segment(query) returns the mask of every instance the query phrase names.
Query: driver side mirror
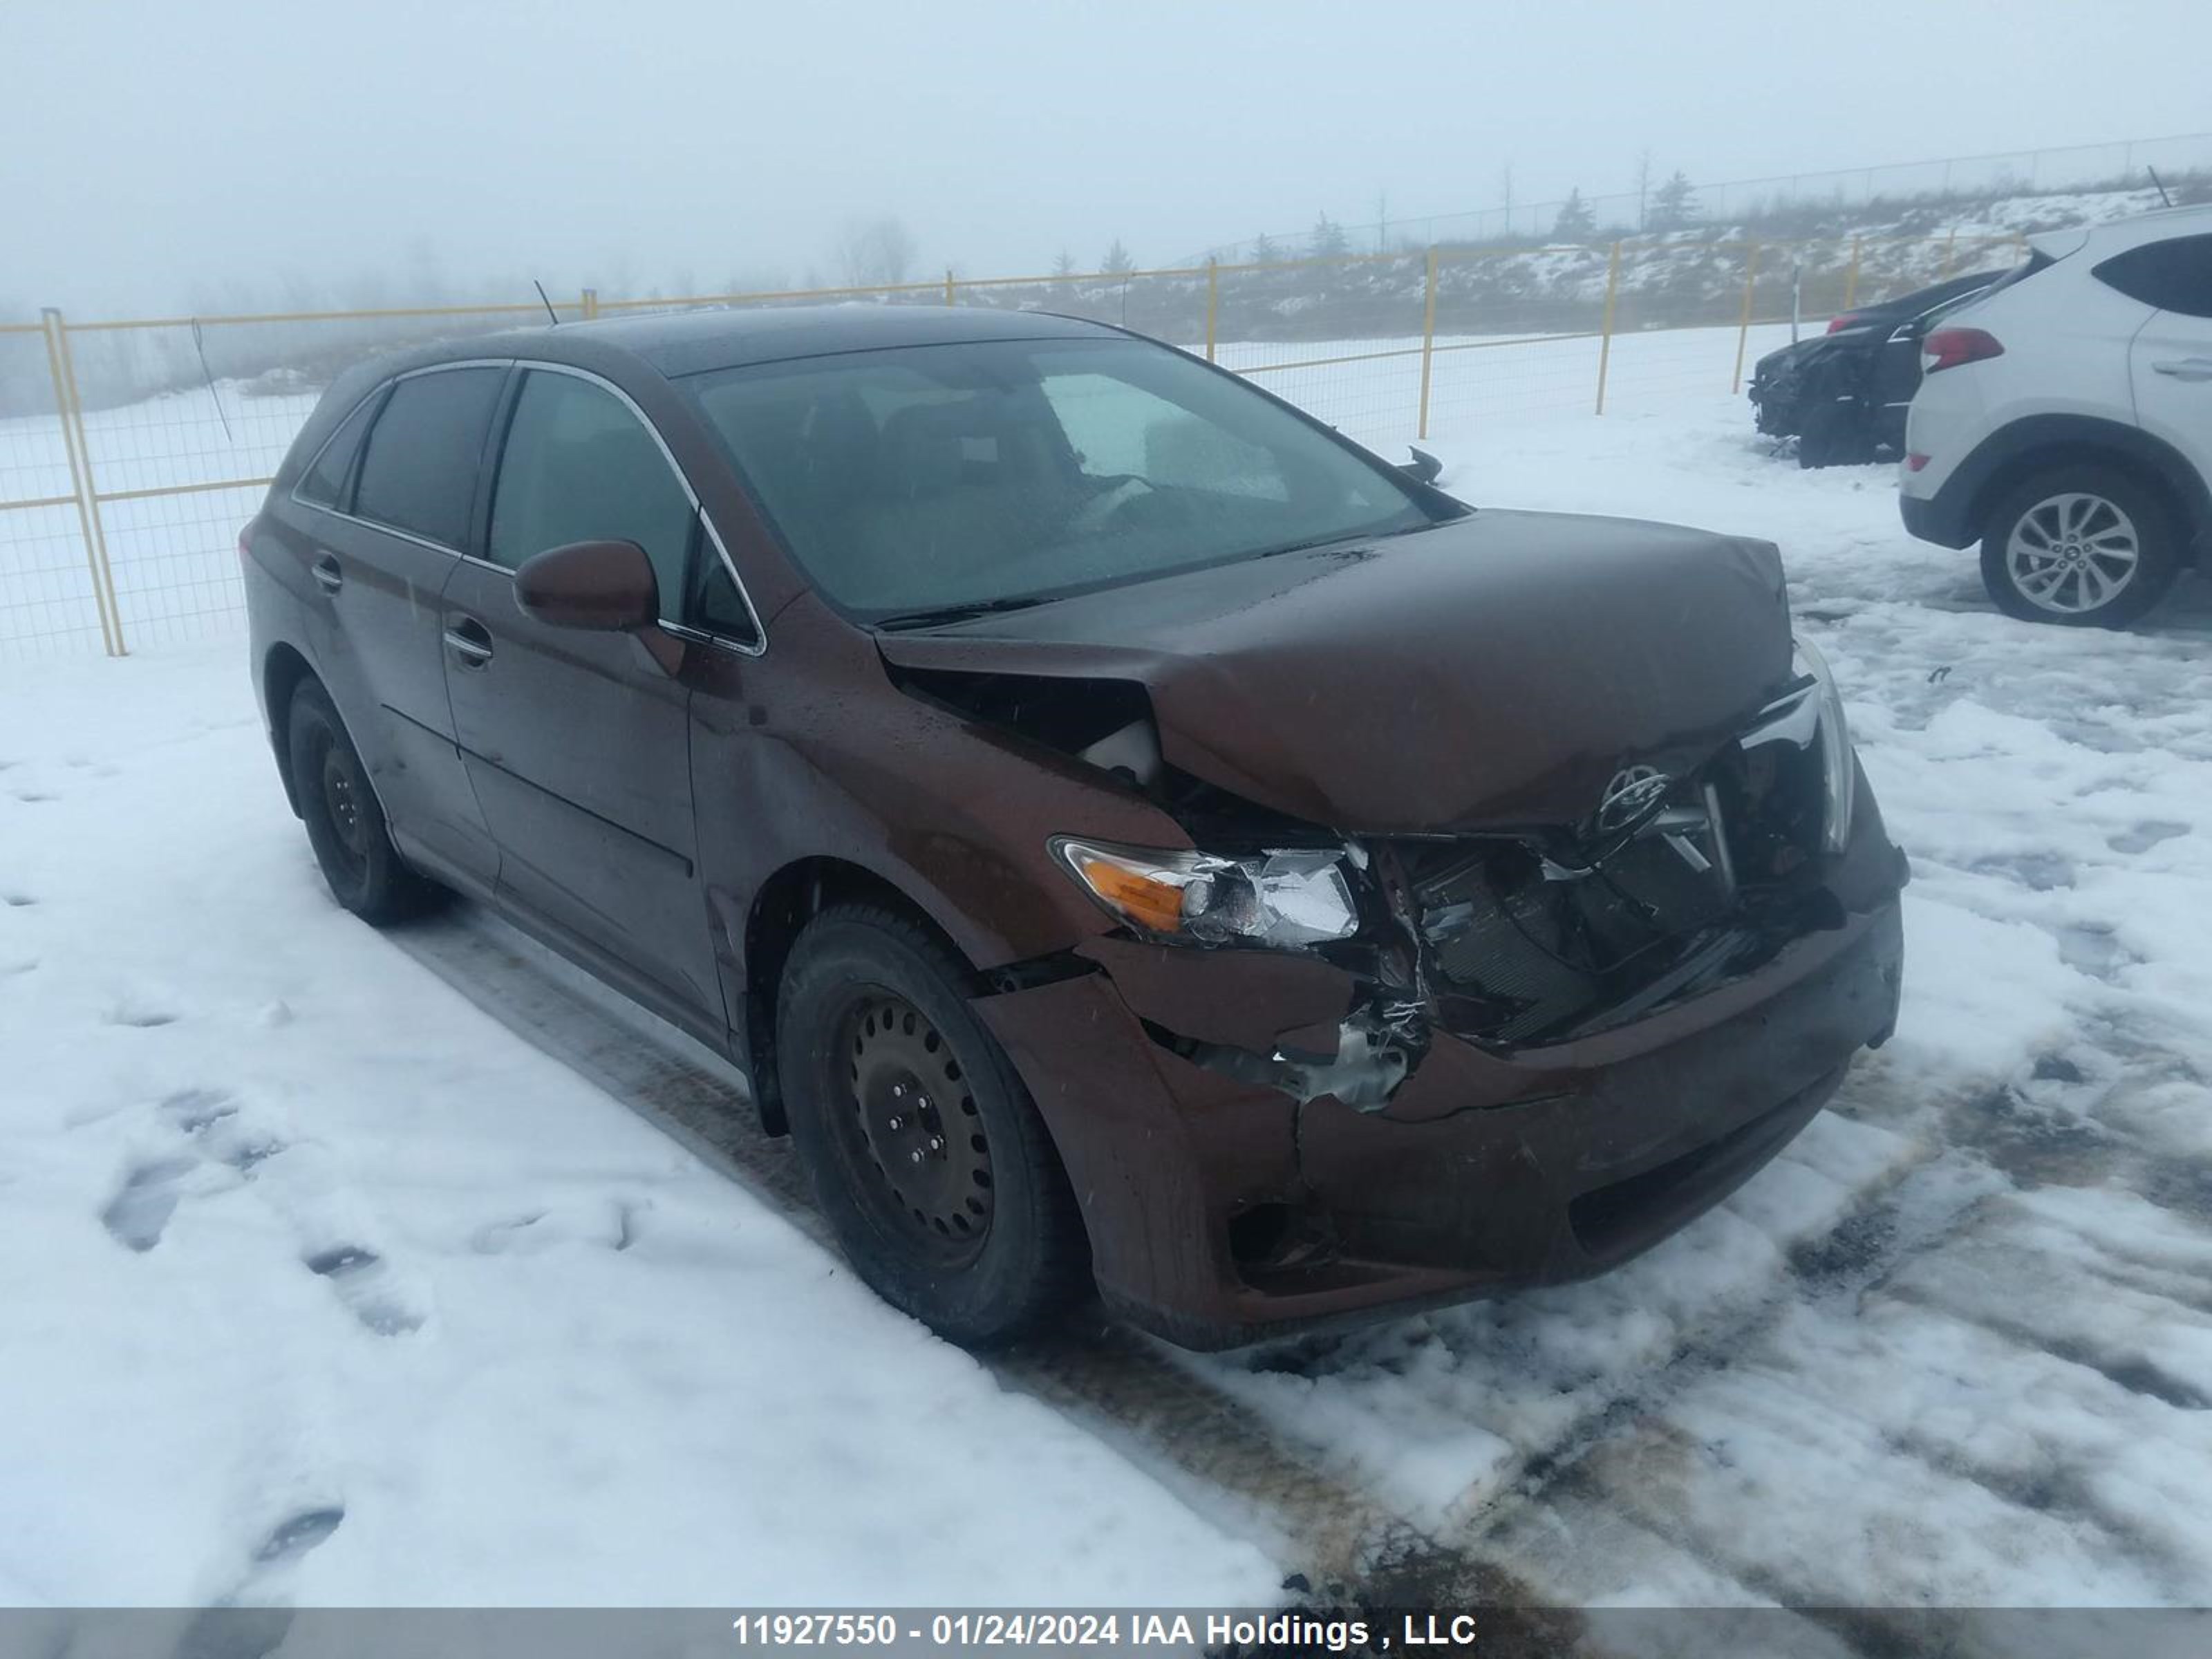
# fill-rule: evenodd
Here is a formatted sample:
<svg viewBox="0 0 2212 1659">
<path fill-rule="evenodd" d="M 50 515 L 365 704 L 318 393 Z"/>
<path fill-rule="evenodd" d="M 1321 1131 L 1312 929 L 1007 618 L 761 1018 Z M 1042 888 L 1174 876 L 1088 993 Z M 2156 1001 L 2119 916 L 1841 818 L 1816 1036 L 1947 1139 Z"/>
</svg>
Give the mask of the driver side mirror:
<svg viewBox="0 0 2212 1659">
<path fill-rule="evenodd" d="M 655 624 L 659 616 L 658 580 L 647 552 L 635 543 L 622 540 L 581 541 L 553 548 L 526 560 L 514 572 L 514 594 L 522 611 L 548 626 L 596 631 L 635 632 Z"/>
</svg>

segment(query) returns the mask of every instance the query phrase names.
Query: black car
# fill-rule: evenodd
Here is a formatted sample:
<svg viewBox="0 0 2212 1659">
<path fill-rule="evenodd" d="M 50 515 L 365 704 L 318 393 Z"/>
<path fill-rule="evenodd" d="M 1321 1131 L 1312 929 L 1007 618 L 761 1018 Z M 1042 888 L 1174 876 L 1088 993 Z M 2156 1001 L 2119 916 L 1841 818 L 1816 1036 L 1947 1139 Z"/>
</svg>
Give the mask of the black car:
<svg viewBox="0 0 2212 1659">
<path fill-rule="evenodd" d="M 1834 317 L 1824 334 L 1779 349 L 1758 361 L 1749 390 L 1759 431 L 1778 438 L 1796 437 L 1799 464 L 1808 468 L 1869 461 L 1902 451 L 1906 410 L 1920 382 L 1919 341 L 1933 319 L 1979 295 L 2004 274 L 1989 270 L 1956 278 Z"/>
</svg>

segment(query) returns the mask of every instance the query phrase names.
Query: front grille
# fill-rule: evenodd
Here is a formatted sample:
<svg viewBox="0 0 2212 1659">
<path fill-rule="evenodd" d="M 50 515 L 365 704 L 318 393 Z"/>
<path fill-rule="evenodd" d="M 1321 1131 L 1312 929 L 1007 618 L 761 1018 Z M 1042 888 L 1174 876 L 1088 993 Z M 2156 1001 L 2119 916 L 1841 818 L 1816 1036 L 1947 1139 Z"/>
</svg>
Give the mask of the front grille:
<svg viewBox="0 0 2212 1659">
<path fill-rule="evenodd" d="M 1814 922 L 1806 904 L 1822 824 L 1818 750 L 1770 742 L 1747 752 L 1734 744 L 1671 787 L 1658 810 L 1626 841 L 1590 827 L 1552 837 L 1503 836 L 1400 846 L 1427 963 L 1443 1000 L 1446 1026 L 1502 1044 L 1560 1038 L 1607 1029 L 1748 970 Z"/>
</svg>

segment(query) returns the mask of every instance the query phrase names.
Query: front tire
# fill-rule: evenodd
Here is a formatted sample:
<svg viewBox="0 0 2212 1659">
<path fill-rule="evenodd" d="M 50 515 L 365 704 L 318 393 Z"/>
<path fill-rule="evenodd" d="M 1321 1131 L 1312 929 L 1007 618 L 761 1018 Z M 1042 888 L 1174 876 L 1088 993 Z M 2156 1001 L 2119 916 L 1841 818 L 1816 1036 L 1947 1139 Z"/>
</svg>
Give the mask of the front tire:
<svg viewBox="0 0 2212 1659">
<path fill-rule="evenodd" d="M 1873 447 L 1864 431 L 1864 419 L 1856 403 L 1829 397 L 1814 403 L 1806 412 L 1798 441 L 1797 457 L 1801 468 L 1812 470 L 1870 460 Z"/>
<path fill-rule="evenodd" d="M 967 1006 L 972 975 L 933 934 L 905 916 L 877 906 L 833 906 L 808 924 L 793 946 L 778 999 L 777 1069 L 793 1140 L 808 1170 L 822 1211 L 860 1276 L 884 1298 L 955 1342 L 980 1347 L 1025 1334 L 1079 1294 L 1089 1274 L 1086 1247 L 1073 1194 L 1045 1129 L 1013 1066 Z"/>
<path fill-rule="evenodd" d="M 295 689 L 287 712 L 287 750 L 295 795 L 317 860 L 333 896 L 341 906 L 369 922 L 380 926 L 424 914 L 449 896 L 447 891 L 407 866 L 391 840 L 386 820 L 361 757 L 325 689 L 310 680 Z"/>
<path fill-rule="evenodd" d="M 2002 497 L 1987 521 L 1979 558 L 1985 586 L 1998 609 L 2016 618 L 2065 626 L 2121 628 L 2148 611 L 2170 586 L 2180 567 L 2180 542 L 2173 515 L 2164 498 L 2124 471 L 2090 462 L 2057 466 L 2021 483 Z"/>
</svg>

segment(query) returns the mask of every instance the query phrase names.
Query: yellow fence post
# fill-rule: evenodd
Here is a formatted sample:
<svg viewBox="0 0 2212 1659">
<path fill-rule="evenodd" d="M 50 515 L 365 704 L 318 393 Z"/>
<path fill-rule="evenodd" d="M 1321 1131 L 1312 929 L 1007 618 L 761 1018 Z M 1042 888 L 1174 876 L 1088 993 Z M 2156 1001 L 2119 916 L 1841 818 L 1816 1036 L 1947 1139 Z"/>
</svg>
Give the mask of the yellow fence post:
<svg viewBox="0 0 2212 1659">
<path fill-rule="evenodd" d="M 1755 239 L 1747 243 L 1747 272 L 1740 319 L 1739 341 L 1732 383 L 1732 395 L 1741 392 L 1743 366 L 1747 350 L 1748 331 L 1754 307 L 1754 290 L 1760 255 L 1760 246 Z"/>
<path fill-rule="evenodd" d="M 949 307 L 955 305 L 955 277 L 952 270 L 948 268 L 945 274 L 945 303 Z"/>
<path fill-rule="evenodd" d="M 1842 301 L 1839 310 L 1848 312 L 1852 307 L 1860 275 L 1863 250 L 1863 236 L 1855 235 L 1852 240 L 1851 252 Z"/>
<path fill-rule="evenodd" d="M 106 653 L 118 657 L 128 654 L 123 637 L 82 415 L 64 321 L 58 309 L 42 308 L 42 326 L 78 513 Z"/>
<path fill-rule="evenodd" d="M 1595 413 L 1601 415 L 1604 412 L 1609 364 L 1610 347 L 1613 331 L 1621 260 L 1622 243 L 1616 239 L 1611 248 L 1602 319 Z"/>
<path fill-rule="evenodd" d="M 581 293 L 580 314 L 583 320 L 594 319 L 599 315 L 597 290 L 586 287 Z"/>
<path fill-rule="evenodd" d="M 1216 361 L 1216 334 L 1218 291 L 1217 259 L 1210 257 L 1207 263 L 1207 287 L 1205 328 L 1205 356 L 1209 364 Z"/>
<path fill-rule="evenodd" d="M 1417 435 L 1425 440 L 1428 435 L 1434 343 L 1438 258 L 1436 247 L 1432 244 L 1427 251 L 1425 291 L 1424 321 L 1419 416 Z"/>
</svg>

